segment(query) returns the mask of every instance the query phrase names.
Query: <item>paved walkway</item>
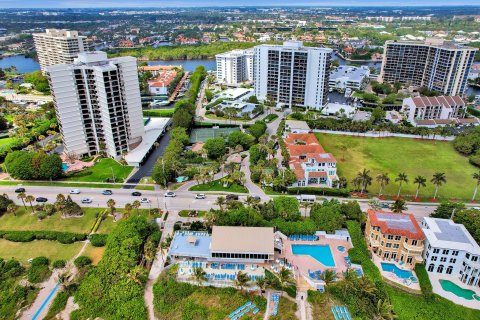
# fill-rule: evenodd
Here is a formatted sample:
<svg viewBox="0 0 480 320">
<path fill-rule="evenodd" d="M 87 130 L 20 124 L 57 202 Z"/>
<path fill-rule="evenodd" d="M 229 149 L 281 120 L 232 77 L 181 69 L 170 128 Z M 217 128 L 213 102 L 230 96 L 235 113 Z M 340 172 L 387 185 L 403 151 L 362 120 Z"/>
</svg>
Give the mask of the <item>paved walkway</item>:
<svg viewBox="0 0 480 320">
<path fill-rule="evenodd" d="M 244 185 L 248 190 L 249 194 L 255 196 L 259 196 L 263 202 L 269 201 L 270 197 L 267 195 L 265 193 L 262 189 L 251 180 L 251 175 L 250 164 L 249 162 L 250 156 L 248 152 L 247 155 L 242 161 L 240 170 L 244 172 L 245 176 L 245 180 Z"/>
</svg>

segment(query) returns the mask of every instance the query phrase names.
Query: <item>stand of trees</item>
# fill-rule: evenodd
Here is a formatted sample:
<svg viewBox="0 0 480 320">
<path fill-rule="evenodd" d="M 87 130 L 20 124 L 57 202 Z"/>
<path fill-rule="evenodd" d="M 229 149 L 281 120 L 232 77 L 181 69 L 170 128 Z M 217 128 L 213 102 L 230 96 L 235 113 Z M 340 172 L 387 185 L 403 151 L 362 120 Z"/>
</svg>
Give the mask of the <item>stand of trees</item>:
<svg viewBox="0 0 480 320">
<path fill-rule="evenodd" d="M 9 153 L 5 159 L 5 165 L 8 172 L 12 177 L 23 180 L 52 180 L 60 178 L 63 175 L 62 162 L 61 158 L 57 154 L 50 155 L 40 152 L 15 151 L 10 153 Z"/>
</svg>

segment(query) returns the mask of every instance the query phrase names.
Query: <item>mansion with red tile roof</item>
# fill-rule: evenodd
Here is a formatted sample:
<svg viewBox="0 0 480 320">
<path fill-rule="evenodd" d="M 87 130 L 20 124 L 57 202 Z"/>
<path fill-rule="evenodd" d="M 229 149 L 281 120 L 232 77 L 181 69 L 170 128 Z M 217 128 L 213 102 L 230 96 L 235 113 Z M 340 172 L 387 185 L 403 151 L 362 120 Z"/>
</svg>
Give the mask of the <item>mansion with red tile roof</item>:
<svg viewBox="0 0 480 320">
<path fill-rule="evenodd" d="M 148 85 L 150 94 L 155 95 L 167 95 L 168 93 L 168 87 L 170 83 L 174 80 L 177 74 L 175 70 L 162 70 L 157 73 L 157 77 L 151 80 L 148 80 Z"/>
<path fill-rule="evenodd" d="M 284 140 L 290 156 L 289 166 L 294 172 L 298 181 L 291 186 L 293 187 L 316 186 L 321 187 L 332 187 L 335 180 L 338 180 L 336 165 L 336 160 L 331 153 L 326 153 L 313 133 L 289 133 Z"/>
</svg>

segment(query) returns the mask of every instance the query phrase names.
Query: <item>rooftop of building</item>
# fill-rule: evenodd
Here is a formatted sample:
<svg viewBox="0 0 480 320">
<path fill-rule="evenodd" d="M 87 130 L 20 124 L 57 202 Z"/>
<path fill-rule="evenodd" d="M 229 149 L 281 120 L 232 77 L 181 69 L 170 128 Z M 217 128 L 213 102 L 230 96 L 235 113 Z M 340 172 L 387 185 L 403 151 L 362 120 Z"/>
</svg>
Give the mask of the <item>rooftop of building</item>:
<svg viewBox="0 0 480 320">
<path fill-rule="evenodd" d="M 416 108 L 422 108 L 430 106 L 443 106 L 449 108 L 456 106 L 465 106 L 465 101 L 459 96 L 436 96 L 432 97 L 422 96 L 417 96 L 419 97 L 407 98 L 405 100 L 411 99 Z"/>
<path fill-rule="evenodd" d="M 413 215 L 408 213 L 399 213 L 387 212 L 379 210 L 380 211 L 369 209 L 367 212 L 369 221 L 372 226 L 380 227 L 380 230 L 382 234 L 405 236 L 411 239 L 423 240 L 425 237 L 423 233 L 421 228 Z"/>
<path fill-rule="evenodd" d="M 364 78 L 369 76 L 370 72 L 369 67 L 367 66 L 362 66 L 358 67 L 352 66 L 340 66 L 330 73 L 329 81 L 335 81 L 340 78 L 347 77 L 348 77 L 349 81 L 355 81 L 359 82 L 363 80 Z"/>
<path fill-rule="evenodd" d="M 329 48 L 321 47 L 310 47 L 304 46 L 302 41 L 298 41 L 290 40 L 289 41 L 285 41 L 282 45 L 270 44 L 262 44 L 255 47 L 266 47 L 279 49 L 292 50 L 306 51 L 311 50 L 316 50 L 325 52 L 329 53 L 333 52 L 333 50 Z"/>
<path fill-rule="evenodd" d="M 154 79 L 148 80 L 148 83 L 149 87 L 165 87 L 169 85 L 175 78 L 177 74 L 177 72 L 173 70 L 160 70 L 159 72 L 158 70 L 158 75 Z"/>
<path fill-rule="evenodd" d="M 211 236 L 206 232 L 193 232 L 179 231 L 175 233 L 174 237 L 170 246 L 169 255 L 172 256 L 193 257 L 198 258 L 204 258 L 206 259 L 211 257 L 210 245 L 211 243 Z"/>
<path fill-rule="evenodd" d="M 167 70 L 171 70 L 176 68 L 178 69 L 183 68 L 179 65 L 152 65 L 148 66 L 143 66 L 139 68 L 143 71 L 156 71 Z"/>
<path fill-rule="evenodd" d="M 396 43 L 398 44 L 423 45 L 435 47 L 445 49 L 463 49 L 478 50 L 478 48 L 471 47 L 464 45 L 466 44 L 450 41 L 448 41 L 441 38 L 428 38 L 422 41 L 400 40 L 390 40 L 386 41 L 386 44 L 392 44 Z"/>
<path fill-rule="evenodd" d="M 249 227 L 213 226 L 212 230 L 211 245 L 210 247 L 212 252 L 223 252 L 246 253 L 253 253 L 274 254 L 274 232 L 272 227 Z"/>
<path fill-rule="evenodd" d="M 306 130 L 310 130 L 310 128 L 306 121 L 294 120 L 286 120 L 285 123 L 285 125 L 291 129 L 297 129 Z"/>
<path fill-rule="evenodd" d="M 244 55 L 253 54 L 253 49 L 251 48 L 249 49 L 235 49 L 227 52 L 221 53 L 216 55 L 217 58 L 225 58 L 236 57 Z"/>
<path fill-rule="evenodd" d="M 45 33 L 35 33 L 32 35 L 41 36 L 53 37 L 64 38 L 79 38 L 79 36 L 78 31 L 69 30 L 65 29 L 45 29 Z"/>
<path fill-rule="evenodd" d="M 473 254 L 480 254 L 480 248 L 479 246 L 468 231 L 463 224 L 457 224 L 449 219 L 444 219 L 425 217 L 422 223 L 422 229 L 429 243 L 433 247 L 467 251 Z"/>
</svg>

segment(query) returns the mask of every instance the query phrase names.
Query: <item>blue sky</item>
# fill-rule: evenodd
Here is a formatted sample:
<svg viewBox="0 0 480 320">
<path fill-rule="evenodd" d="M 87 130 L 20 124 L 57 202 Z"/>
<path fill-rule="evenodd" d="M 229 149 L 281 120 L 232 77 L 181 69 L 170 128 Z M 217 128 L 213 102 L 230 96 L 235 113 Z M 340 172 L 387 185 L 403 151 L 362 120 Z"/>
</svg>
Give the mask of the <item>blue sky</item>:
<svg viewBox="0 0 480 320">
<path fill-rule="evenodd" d="M 336 1 L 312 0 L 243 0 L 239 1 L 225 0 L 152 0 L 143 0 L 141 1 L 129 0 L 40 0 L 0 0 L 0 8 L 82 8 L 105 7 L 184 7 L 207 6 L 274 6 L 299 5 L 326 6 L 390 6 L 421 6 L 461 5 L 480 5 L 480 0 L 404 0 L 400 1 L 396 0 L 344 0 L 338 3 Z"/>
</svg>

